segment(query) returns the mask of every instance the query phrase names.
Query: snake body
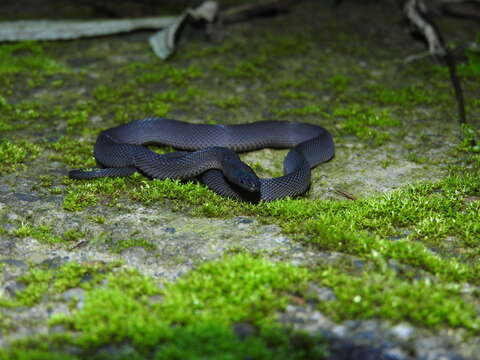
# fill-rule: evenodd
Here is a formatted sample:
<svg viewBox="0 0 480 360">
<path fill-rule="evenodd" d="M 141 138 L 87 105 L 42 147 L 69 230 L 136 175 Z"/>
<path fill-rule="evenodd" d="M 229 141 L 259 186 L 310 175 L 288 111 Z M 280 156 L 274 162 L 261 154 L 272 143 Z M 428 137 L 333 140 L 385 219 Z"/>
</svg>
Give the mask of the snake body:
<svg viewBox="0 0 480 360">
<path fill-rule="evenodd" d="M 68 173 L 70 177 L 76 179 L 87 179 L 111 176 L 128 176 L 138 171 L 152 178 L 164 178 L 187 179 L 196 177 L 214 191 L 223 196 L 251 201 L 268 201 L 302 194 L 308 190 L 311 177 L 311 168 L 332 158 L 334 154 L 334 144 L 331 134 L 321 126 L 303 123 L 278 121 L 266 121 L 237 125 L 217 125 L 193 124 L 165 118 L 146 118 L 108 129 L 100 133 L 94 147 L 94 155 L 97 161 L 102 167 L 94 170 L 73 170 Z M 264 179 L 258 178 L 250 167 L 241 162 L 236 152 L 242 152 L 264 148 L 291 148 L 284 160 L 284 175 L 276 178 Z M 144 145 L 157 144 L 171 146 L 181 151 L 161 155 L 150 150 Z"/>
</svg>

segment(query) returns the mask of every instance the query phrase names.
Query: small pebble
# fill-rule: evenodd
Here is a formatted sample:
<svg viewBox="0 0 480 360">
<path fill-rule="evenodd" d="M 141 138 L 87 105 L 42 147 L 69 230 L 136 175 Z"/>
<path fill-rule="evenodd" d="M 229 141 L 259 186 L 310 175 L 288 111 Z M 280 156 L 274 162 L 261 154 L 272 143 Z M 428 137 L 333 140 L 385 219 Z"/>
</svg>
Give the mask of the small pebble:
<svg viewBox="0 0 480 360">
<path fill-rule="evenodd" d="M 393 335 L 400 340 L 405 341 L 407 341 L 412 335 L 414 331 L 414 330 L 410 325 L 406 324 L 399 324 L 395 326 L 391 329 L 392 336 Z"/>
</svg>

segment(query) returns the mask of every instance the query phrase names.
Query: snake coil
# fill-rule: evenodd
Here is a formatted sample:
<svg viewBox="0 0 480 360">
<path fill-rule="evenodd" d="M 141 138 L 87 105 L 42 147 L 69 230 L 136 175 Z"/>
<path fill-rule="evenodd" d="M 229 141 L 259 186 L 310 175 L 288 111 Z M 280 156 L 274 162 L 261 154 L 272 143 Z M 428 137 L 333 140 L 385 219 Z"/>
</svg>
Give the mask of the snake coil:
<svg viewBox="0 0 480 360">
<path fill-rule="evenodd" d="M 138 171 L 152 178 L 164 179 L 169 178 L 182 179 L 197 178 L 211 189 L 222 196 L 250 201 L 270 201 L 289 196 L 296 196 L 308 191 L 311 177 L 311 168 L 334 157 L 334 144 L 331 134 L 321 126 L 303 123 L 278 121 L 266 121 L 237 125 L 218 125 L 192 124 L 165 118 L 146 118 L 108 129 L 100 133 L 94 147 L 94 155 L 97 161 L 102 167 L 94 170 L 71 170 L 68 175 L 74 179 L 87 179 L 116 176 L 128 176 Z M 236 153 L 266 148 L 291 148 L 284 160 L 284 176 L 267 179 L 258 178 L 251 168 L 242 162 Z M 144 145 L 155 144 L 171 146 L 182 151 L 160 155 L 150 150 Z"/>
</svg>

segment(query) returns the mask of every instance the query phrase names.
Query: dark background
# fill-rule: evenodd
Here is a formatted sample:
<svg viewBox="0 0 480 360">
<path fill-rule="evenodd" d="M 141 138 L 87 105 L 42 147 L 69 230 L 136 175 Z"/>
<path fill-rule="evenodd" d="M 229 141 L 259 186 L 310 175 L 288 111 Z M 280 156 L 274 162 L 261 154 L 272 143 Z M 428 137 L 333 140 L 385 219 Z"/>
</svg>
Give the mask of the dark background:
<svg viewBox="0 0 480 360">
<path fill-rule="evenodd" d="M 2 0 L 0 3 L 0 20 L 35 19 L 86 18 L 96 17 L 109 18 L 125 17 L 152 16 L 179 12 L 187 6 L 194 6 L 199 4 L 203 1 L 193 0 L 72 0 L 68 1 L 62 0 Z M 246 1 L 237 1 L 219 1 L 228 7 L 228 5 L 246 3 Z"/>
</svg>

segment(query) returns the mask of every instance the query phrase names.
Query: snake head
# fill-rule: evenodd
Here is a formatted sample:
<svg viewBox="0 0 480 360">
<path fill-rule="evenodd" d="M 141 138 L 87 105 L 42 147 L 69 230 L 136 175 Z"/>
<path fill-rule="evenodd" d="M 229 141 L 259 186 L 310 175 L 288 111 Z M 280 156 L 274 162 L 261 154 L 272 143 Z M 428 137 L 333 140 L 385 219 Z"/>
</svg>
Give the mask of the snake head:
<svg viewBox="0 0 480 360">
<path fill-rule="evenodd" d="M 251 192 L 260 192 L 260 180 L 253 170 L 247 165 L 240 161 L 238 161 L 233 164 L 229 164 L 233 166 L 223 167 L 223 174 L 228 181 L 246 191 Z"/>
<path fill-rule="evenodd" d="M 241 188 L 250 192 L 259 192 L 260 190 L 260 181 L 256 174 L 252 171 L 239 171 L 235 177 L 235 184 L 241 187 Z"/>
<path fill-rule="evenodd" d="M 246 191 L 251 192 L 260 192 L 260 180 L 252 169 L 247 165 L 240 160 L 236 154 L 233 156 L 226 156 L 223 163 L 223 168 L 222 170 L 225 177 L 229 182 L 237 186 Z"/>
</svg>

